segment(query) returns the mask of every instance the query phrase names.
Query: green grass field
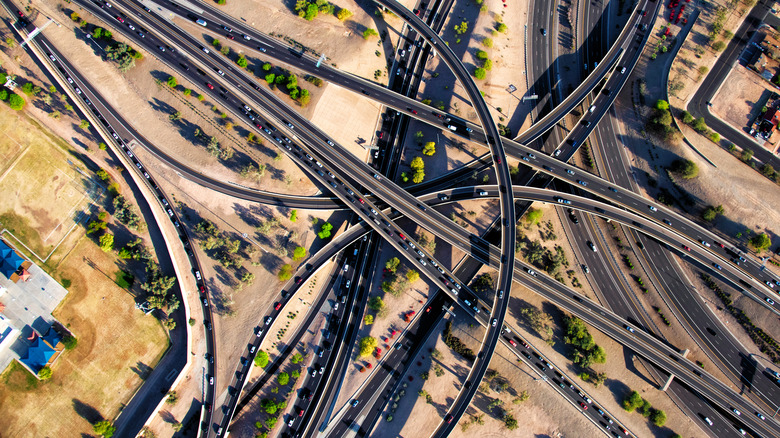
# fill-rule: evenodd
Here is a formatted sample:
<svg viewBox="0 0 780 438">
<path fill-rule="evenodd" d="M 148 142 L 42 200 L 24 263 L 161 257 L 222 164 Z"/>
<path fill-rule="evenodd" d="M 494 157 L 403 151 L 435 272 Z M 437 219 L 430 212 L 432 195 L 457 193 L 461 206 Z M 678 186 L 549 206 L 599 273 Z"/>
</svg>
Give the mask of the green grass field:
<svg viewBox="0 0 780 438">
<path fill-rule="evenodd" d="M 89 204 L 91 195 L 97 187 L 89 178 L 77 170 L 76 163 L 66 152 L 67 144 L 23 115 L 0 104 L 0 193 L 5 194 L 0 199 L 0 224 L 41 257 L 45 257 L 71 229 L 76 219 L 81 218 L 82 212 Z"/>
</svg>

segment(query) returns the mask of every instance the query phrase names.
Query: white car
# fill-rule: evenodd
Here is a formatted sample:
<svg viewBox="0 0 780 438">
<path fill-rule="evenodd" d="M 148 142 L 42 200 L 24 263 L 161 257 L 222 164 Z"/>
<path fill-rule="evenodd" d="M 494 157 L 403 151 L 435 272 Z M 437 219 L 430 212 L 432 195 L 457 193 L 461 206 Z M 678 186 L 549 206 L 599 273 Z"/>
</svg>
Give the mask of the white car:
<svg viewBox="0 0 780 438">
<path fill-rule="evenodd" d="M 657 212 L 657 208 L 651 205 L 647 207 L 649 208 L 649 209 L 654 212 Z"/>
</svg>

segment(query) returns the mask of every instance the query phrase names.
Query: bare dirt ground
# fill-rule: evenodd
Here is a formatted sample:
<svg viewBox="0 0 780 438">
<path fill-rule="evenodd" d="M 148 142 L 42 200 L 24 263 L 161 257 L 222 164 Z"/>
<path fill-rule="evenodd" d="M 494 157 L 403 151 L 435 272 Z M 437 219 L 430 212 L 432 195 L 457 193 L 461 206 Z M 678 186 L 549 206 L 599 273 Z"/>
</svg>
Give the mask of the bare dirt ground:
<svg viewBox="0 0 780 438">
<path fill-rule="evenodd" d="M 230 430 L 238 436 L 253 436 L 258 431 L 254 424 L 259 421 L 263 421 L 270 416 L 263 413 L 259 402 L 264 398 L 275 398 L 279 400 L 285 397 L 285 391 L 297 388 L 302 384 L 311 365 L 317 361 L 316 348 L 321 338 L 321 330 L 325 325 L 326 312 L 320 312 L 306 331 L 297 346 L 295 352 L 302 354 L 305 358 L 300 364 L 292 364 L 289 360 L 281 367 L 280 372 L 285 372 L 289 374 L 296 368 L 302 376 L 297 380 L 291 378 L 284 392 L 273 377 L 234 420 Z M 299 325 L 305 317 L 311 303 L 326 285 L 325 281 L 329 275 L 333 264 L 329 264 L 301 288 L 297 297 L 285 307 L 284 317 L 277 318 L 269 329 L 268 334 L 261 345 L 260 349 L 268 352 L 272 363 L 279 355 L 280 348 L 287 344 Z M 246 387 L 250 387 L 266 373 L 262 370 L 254 366 Z M 288 410 L 293 408 L 292 400 L 288 399 Z M 274 388 L 279 388 L 278 393 L 273 392 Z M 280 417 L 285 418 L 283 413 Z"/>
<path fill-rule="evenodd" d="M 312 117 L 311 121 L 323 131 L 334 138 L 334 140 L 362 160 L 366 160 L 368 156 L 367 148 L 374 144 L 377 126 L 377 120 L 380 114 L 380 108 L 379 104 L 343 88 L 331 84 L 327 85 Z"/>
<path fill-rule="evenodd" d="M 295 3 L 278 0 L 263 1 L 249 0 L 240 2 L 229 2 L 225 5 L 218 6 L 221 10 L 268 34 L 290 38 L 328 57 L 328 62 L 335 65 L 340 69 L 368 78 L 373 76 L 374 70 L 386 68 L 382 57 L 373 55 L 376 50 L 382 51 L 382 45 L 377 43 L 378 39 L 374 37 L 364 41 L 362 33 L 366 28 L 373 28 L 382 31 L 385 27 L 374 14 L 374 4 L 359 4 L 350 0 L 338 0 L 329 3 L 336 5 L 337 9 L 345 8 L 355 14 L 343 23 L 333 16 L 320 15 L 311 22 L 297 16 L 293 8 Z"/>
<path fill-rule="evenodd" d="M 187 157 L 185 164 L 213 177 L 239 182 L 246 186 L 287 193 L 306 194 L 316 193 L 317 189 L 294 163 L 286 157 L 280 161 L 274 161 L 278 149 L 255 144 L 248 144 L 244 138 L 248 131 L 240 124 L 244 121 L 230 116 L 223 119 L 220 115 L 223 110 L 222 102 L 213 102 L 208 98 L 202 102 L 197 101 L 198 88 L 182 80 L 175 91 L 164 85 L 158 85 L 156 81 L 166 81 L 171 71 L 150 53 L 126 74 L 119 72 L 114 65 L 101 60 L 102 50 L 84 41 L 84 33 L 69 25 L 71 20 L 60 12 L 41 4 L 42 9 L 58 17 L 68 25 L 60 27 L 50 26 L 44 32 L 51 41 L 60 42 L 57 47 L 101 93 L 104 98 L 139 132 L 158 147 L 174 157 Z M 225 162 L 210 155 L 205 148 L 205 143 L 196 139 L 194 134 L 196 129 L 208 135 L 217 137 L 222 146 L 234 149 L 235 156 Z M 258 183 L 238 176 L 239 169 L 252 162 L 267 165 L 266 177 Z M 90 23 L 100 26 L 104 24 L 95 17 L 80 9 L 79 14 Z M 182 115 L 180 122 L 171 122 L 167 116 L 178 110 Z M 185 88 L 195 88 L 192 96 L 186 98 L 182 93 Z M 232 128 L 225 126 L 226 121 L 235 124 Z"/>
<path fill-rule="evenodd" d="M 704 3 L 694 2 L 687 5 L 683 18 L 689 17 L 694 7 L 699 7 L 701 11 L 697 20 L 672 65 L 669 75 L 670 88 L 679 88 L 678 92 L 670 92 L 670 103 L 672 107 L 684 109 L 686 102 L 694 95 L 702 76 L 699 69 L 704 66 L 708 71 L 715 62 L 720 52 L 716 52 L 709 43 L 709 36 L 711 25 L 716 19 L 716 12 L 718 7 L 724 7 L 727 11 L 727 17 L 723 25 L 723 29 L 735 32 L 745 17 L 748 8 L 741 2 L 734 8 L 729 8 L 725 0 L 718 0 Z M 678 35 L 682 25 L 682 20 L 677 24 L 670 24 L 668 18 L 670 10 L 666 7 L 661 7 L 661 16 L 657 21 L 646 47 L 651 48 L 658 43 L 660 35 L 659 29 L 663 26 L 670 26 L 672 35 Z M 723 34 L 717 40 L 728 43 Z"/>
<path fill-rule="evenodd" d="M 766 103 L 766 98 L 776 89 L 754 71 L 746 68 L 737 63 L 729 74 L 712 100 L 711 111 L 720 118 L 727 121 L 734 127 L 741 130 L 748 126 L 761 110 L 761 105 L 757 105 L 762 101 Z"/>
</svg>

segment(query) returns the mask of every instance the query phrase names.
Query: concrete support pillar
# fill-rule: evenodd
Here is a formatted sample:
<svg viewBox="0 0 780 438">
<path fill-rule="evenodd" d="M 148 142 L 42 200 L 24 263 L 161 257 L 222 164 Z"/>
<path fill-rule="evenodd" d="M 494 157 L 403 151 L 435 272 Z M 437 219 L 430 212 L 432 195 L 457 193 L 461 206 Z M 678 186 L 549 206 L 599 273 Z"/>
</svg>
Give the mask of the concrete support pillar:
<svg viewBox="0 0 780 438">
<path fill-rule="evenodd" d="M 665 392 L 671 384 L 674 377 L 674 374 L 670 374 L 670 375 L 667 380 L 664 384 L 660 389 L 660 390 Z M 686 358 L 690 350 L 689 349 L 685 349 L 680 355 L 684 358 Z"/>
</svg>

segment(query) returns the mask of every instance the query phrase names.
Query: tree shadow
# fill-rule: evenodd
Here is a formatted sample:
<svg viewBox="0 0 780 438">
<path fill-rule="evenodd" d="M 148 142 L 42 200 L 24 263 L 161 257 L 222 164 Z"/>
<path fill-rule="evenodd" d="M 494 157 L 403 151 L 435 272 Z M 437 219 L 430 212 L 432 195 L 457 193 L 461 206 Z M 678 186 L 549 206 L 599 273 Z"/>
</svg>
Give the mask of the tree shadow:
<svg viewBox="0 0 780 438">
<path fill-rule="evenodd" d="M 151 366 L 145 364 L 137 360 L 136 366 L 130 366 L 131 371 L 137 374 L 141 380 L 146 380 L 153 370 Z"/>
<path fill-rule="evenodd" d="M 76 413 L 92 425 L 104 419 L 98 410 L 91 406 L 79 400 L 74 398 L 72 401 L 73 408 Z"/>
</svg>

